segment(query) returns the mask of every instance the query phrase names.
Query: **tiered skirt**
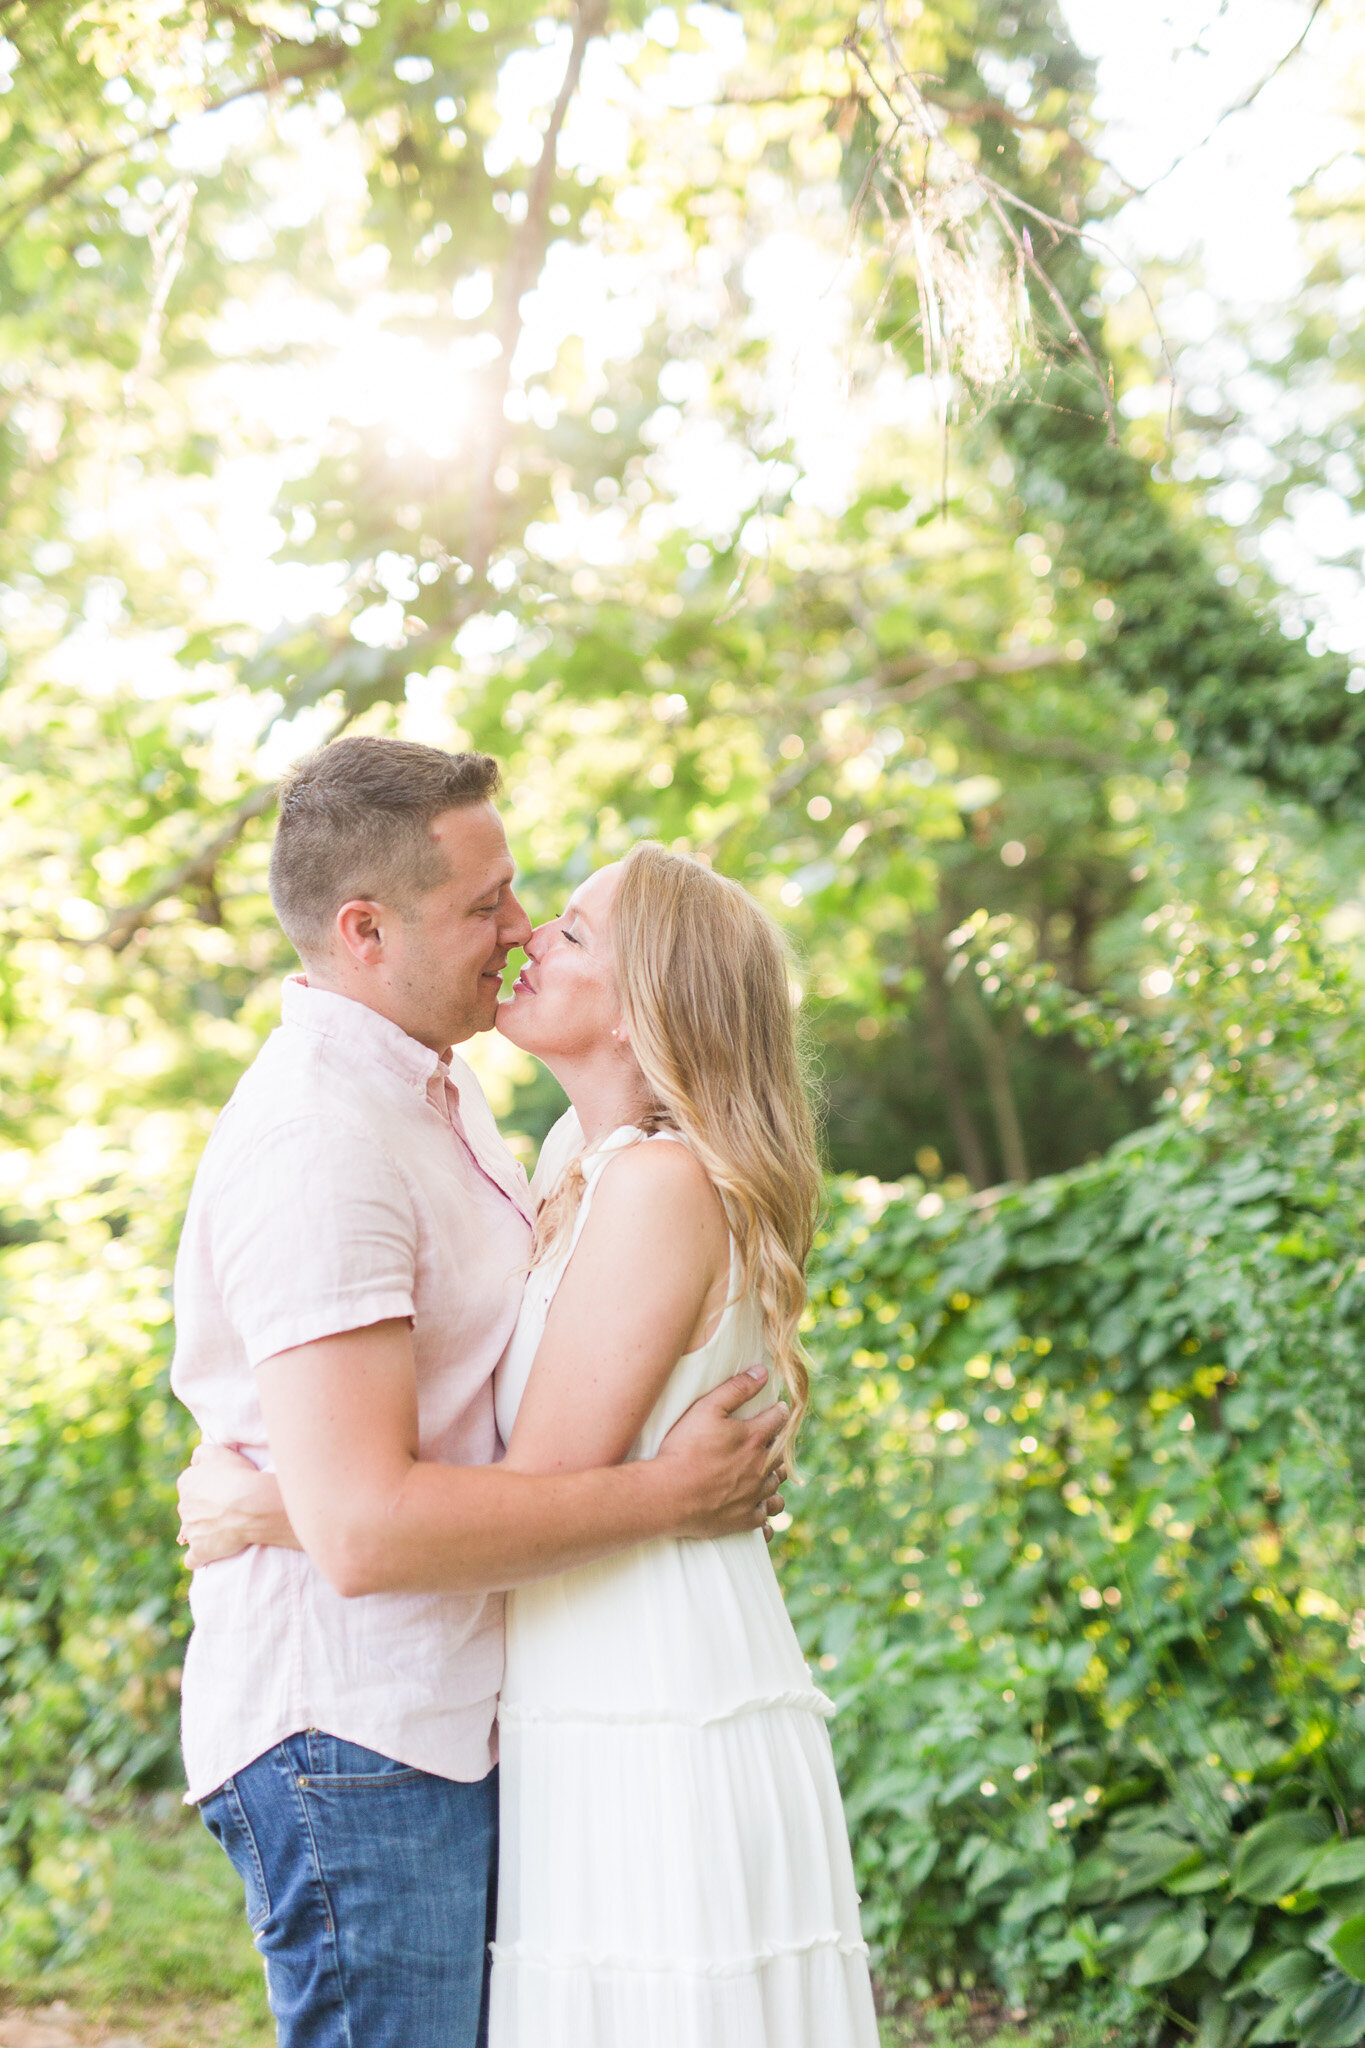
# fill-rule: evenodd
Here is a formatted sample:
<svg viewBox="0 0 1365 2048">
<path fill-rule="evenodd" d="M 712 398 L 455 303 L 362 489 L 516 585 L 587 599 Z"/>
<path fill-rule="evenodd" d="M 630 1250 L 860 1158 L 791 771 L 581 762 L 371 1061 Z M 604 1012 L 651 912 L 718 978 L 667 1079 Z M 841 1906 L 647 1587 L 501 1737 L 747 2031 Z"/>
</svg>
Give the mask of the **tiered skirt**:
<svg viewBox="0 0 1365 2048">
<path fill-rule="evenodd" d="M 516 1595 L 510 1604 L 508 1676 L 501 1721 L 502 1811 L 498 1939 L 495 1943 L 490 2048 L 877 2048 L 878 2038 L 848 1841 L 825 1720 L 832 1708 L 807 1674 L 759 1539 L 722 1545 L 660 1545 Z"/>
</svg>

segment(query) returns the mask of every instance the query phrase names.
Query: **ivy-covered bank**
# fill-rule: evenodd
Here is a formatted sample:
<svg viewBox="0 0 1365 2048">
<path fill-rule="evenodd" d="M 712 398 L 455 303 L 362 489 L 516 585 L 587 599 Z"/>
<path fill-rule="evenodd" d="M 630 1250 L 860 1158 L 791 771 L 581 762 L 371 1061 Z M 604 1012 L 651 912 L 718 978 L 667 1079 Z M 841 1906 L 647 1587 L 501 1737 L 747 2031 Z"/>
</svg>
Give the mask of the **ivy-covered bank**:
<svg viewBox="0 0 1365 2048">
<path fill-rule="evenodd" d="M 1033 2005 L 1063 1985 L 1108 1978 L 1197 2029 L 1205 2048 L 1247 2039 L 1343 2048 L 1365 2033 L 1365 1721 L 1346 1472 L 1336 1427 L 1365 1334 L 1365 1291 L 1356 1230 L 1363 1166 L 1332 1145 L 1229 1147 L 1226 1131 L 1191 1131 L 1177 1119 L 1127 1140 L 1097 1166 L 980 1204 L 850 1181 L 838 1186 L 815 1277 L 816 1399 L 781 1567 L 793 1614 L 841 1710 L 834 1727 L 872 1940 L 910 1987 L 995 1980 L 1013 2002 Z"/>
</svg>

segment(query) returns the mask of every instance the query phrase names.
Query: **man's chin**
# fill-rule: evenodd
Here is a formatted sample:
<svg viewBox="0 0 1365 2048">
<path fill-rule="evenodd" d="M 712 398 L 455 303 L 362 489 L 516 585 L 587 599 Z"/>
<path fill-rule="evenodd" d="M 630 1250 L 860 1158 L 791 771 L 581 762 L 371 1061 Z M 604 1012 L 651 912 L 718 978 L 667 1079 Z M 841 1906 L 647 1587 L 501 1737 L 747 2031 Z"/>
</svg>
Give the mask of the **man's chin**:
<svg viewBox="0 0 1365 2048">
<path fill-rule="evenodd" d="M 497 1021 L 499 1005 L 499 986 L 490 979 L 486 986 L 480 990 L 478 1005 L 467 1010 L 452 1031 L 450 1040 L 451 1044 L 458 1044 L 493 1028 Z"/>
</svg>

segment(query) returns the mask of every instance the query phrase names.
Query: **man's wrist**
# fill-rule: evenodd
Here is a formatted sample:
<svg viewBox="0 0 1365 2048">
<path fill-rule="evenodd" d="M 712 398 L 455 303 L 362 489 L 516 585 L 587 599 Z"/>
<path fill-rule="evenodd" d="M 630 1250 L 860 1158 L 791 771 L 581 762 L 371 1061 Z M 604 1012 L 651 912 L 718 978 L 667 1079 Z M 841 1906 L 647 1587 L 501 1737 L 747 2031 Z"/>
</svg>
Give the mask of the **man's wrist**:
<svg viewBox="0 0 1365 2048">
<path fill-rule="evenodd" d="M 238 1515 L 247 1544 L 270 1544 L 281 1515 L 280 1497 L 272 1474 L 256 1473 L 243 1481 L 242 1492 L 238 1505 Z"/>
<path fill-rule="evenodd" d="M 664 1537 L 675 1537 L 683 1534 L 695 1509 L 694 1490 L 687 1482 L 685 1460 L 675 1455 L 663 1455 L 637 1462 L 626 1469 L 635 1471 L 648 1486 L 646 1496 L 653 1534 Z"/>
</svg>

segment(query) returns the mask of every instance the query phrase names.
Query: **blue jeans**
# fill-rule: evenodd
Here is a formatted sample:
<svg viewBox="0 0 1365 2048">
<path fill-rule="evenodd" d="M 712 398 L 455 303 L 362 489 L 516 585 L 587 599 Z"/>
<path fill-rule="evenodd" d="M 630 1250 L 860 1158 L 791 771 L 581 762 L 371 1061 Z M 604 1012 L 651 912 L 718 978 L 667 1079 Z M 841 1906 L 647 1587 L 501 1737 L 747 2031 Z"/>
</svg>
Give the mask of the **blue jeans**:
<svg viewBox="0 0 1365 2048">
<path fill-rule="evenodd" d="M 312 1730 L 291 1736 L 231 1778 L 199 1806 L 206 1824 L 244 1881 L 250 1930 L 263 1957 L 280 2048 L 485 2048 L 488 1958 L 496 1891 L 497 1774 L 462 1784 L 409 1768 L 361 1746 Z"/>
</svg>

